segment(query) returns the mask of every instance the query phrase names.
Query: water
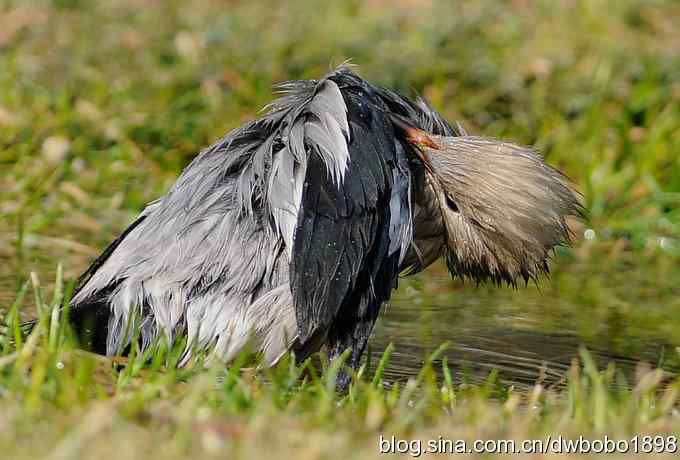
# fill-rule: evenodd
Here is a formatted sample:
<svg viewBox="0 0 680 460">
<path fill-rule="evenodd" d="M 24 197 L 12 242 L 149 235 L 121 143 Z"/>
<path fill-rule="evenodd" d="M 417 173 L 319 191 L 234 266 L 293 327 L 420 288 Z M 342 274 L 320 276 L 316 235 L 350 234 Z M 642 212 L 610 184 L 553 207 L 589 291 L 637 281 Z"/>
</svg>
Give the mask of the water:
<svg viewBox="0 0 680 460">
<path fill-rule="evenodd" d="M 385 373 L 388 382 L 403 381 L 417 374 L 423 364 L 425 357 L 445 341 L 450 343 L 443 355 L 459 381 L 464 377 L 478 383 L 486 379 L 490 372 L 496 369 L 502 382 L 518 386 L 531 386 L 538 382 L 548 386 L 558 386 L 564 383 L 572 361 L 579 357 L 579 348 L 584 345 L 602 368 L 611 362 L 631 381 L 638 366 L 662 366 L 671 374 L 680 370 L 675 363 L 662 362 L 664 354 L 674 347 L 666 343 L 656 342 L 641 343 L 637 351 L 626 355 L 618 355 L 583 339 L 574 333 L 566 332 L 561 334 L 519 329 L 498 324 L 493 326 L 465 327 L 449 323 L 447 330 L 440 327 L 451 313 L 449 309 L 454 310 L 461 307 L 454 303 L 446 309 L 439 307 L 422 311 L 398 299 L 378 325 L 372 343 L 375 354 L 372 358 L 373 363 L 377 362 L 381 353 L 391 341 L 396 347 Z M 431 328 L 429 333 L 423 332 L 424 328 Z M 424 323 L 419 325 L 425 315 Z"/>
<path fill-rule="evenodd" d="M 542 283 L 540 289 L 535 286 L 516 289 L 484 287 L 452 281 L 441 270 L 402 285 L 376 326 L 371 344 L 373 369 L 385 347 L 391 342 L 396 346 L 385 374 L 388 381 L 402 381 L 418 373 L 427 355 L 445 341 L 450 342 L 445 354 L 455 379 L 481 382 L 495 369 L 501 382 L 526 388 L 539 382 L 547 386 L 563 386 L 573 360 L 579 357 L 579 348 L 585 347 L 601 368 L 613 364 L 629 385 L 635 384 L 636 372 L 653 367 L 662 367 L 671 377 L 680 371 L 680 349 L 677 338 L 664 336 L 668 322 L 661 322 L 652 316 L 661 311 L 672 325 L 668 330 L 676 330 L 679 311 L 676 303 L 669 305 L 665 298 L 645 299 L 644 279 L 628 280 L 628 285 L 637 288 L 638 298 L 630 298 L 621 306 L 621 296 L 592 300 L 587 288 L 580 292 L 572 288 L 588 279 L 598 291 L 620 290 L 620 274 L 595 271 L 579 272 L 577 264 L 567 263 L 566 269 Z M 657 288 L 662 288 L 671 280 L 659 281 Z M 638 324 L 646 317 L 651 317 L 649 324 Z"/>
</svg>

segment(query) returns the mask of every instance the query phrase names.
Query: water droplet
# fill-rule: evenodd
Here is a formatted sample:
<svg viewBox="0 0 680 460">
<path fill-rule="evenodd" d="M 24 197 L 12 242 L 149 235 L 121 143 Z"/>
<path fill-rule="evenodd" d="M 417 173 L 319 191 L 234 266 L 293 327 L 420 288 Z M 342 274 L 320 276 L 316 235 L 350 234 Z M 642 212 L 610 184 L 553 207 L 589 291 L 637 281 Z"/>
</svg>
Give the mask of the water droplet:
<svg viewBox="0 0 680 460">
<path fill-rule="evenodd" d="M 592 229 L 589 228 L 584 231 L 584 238 L 587 240 L 594 240 L 596 236 L 596 232 Z"/>
<path fill-rule="evenodd" d="M 65 369 L 63 368 L 65 367 L 63 362 L 60 361 L 56 363 L 56 368 L 59 370 Z"/>
</svg>

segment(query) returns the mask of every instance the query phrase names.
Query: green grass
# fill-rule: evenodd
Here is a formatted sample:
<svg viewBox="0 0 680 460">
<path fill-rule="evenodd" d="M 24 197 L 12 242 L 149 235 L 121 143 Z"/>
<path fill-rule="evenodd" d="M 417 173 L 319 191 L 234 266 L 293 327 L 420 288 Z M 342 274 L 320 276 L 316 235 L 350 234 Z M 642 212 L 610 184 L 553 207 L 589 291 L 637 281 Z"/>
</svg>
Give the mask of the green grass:
<svg viewBox="0 0 680 460">
<path fill-rule="evenodd" d="M 439 372 L 443 359 L 427 361 L 418 376 L 391 386 L 367 367 L 347 395 L 335 393 L 324 361 L 293 366 L 288 360 L 273 370 L 248 370 L 249 362 L 229 367 L 173 369 L 177 349 L 117 362 L 77 351 L 68 337 L 68 327 L 52 313 L 68 299 L 74 280 L 100 250 L 132 220 L 145 203 L 161 195 L 198 151 L 256 114 L 272 98 L 271 83 L 294 78 L 317 77 L 350 57 L 361 74 L 373 82 L 424 94 L 448 119 L 460 121 L 469 131 L 536 145 L 552 163 L 569 175 L 582 192 L 590 219 L 573 225 L 578 237 L 573 251 L 559 251 L 552 281 L 541 288 L 516 291 L 483 288 L 469 293 L 436 270 L 403 284 L 396 301 L 426 307 L 452 305 L 450 321 L 467 326 L 494 322 L 559 334 L 566 327 L 584 341 L 624 356 L 644 341 L 667 344 L 666 361 L 680 363 L 680 28 L 680 5 L 671 0 L 440 1 L 408 0 L 265 2 L 174 1 L 8 0 L 0 2 L 0 324 L 0 456 L 8 458 L 123 458 L 238 457 L 359 458 L 376 456 L 379 434 L 426 438 L 533 438 L 549 434 L 628 437 L 638 433 L 680 433 L 677 397 L 680 383 L 642 366 L 626 383 L 614 367 L 595 368 L 584 351 L 558 387 L 518 390 L 494 371 L 481 383 L 466 382 L 455 371 Z M 42 319 L 34 334 L 23 338 L 14 330 L 20 318 L 37 316 Z M 397 354 L 405 336 L 393 335 Z"/>
</svg>

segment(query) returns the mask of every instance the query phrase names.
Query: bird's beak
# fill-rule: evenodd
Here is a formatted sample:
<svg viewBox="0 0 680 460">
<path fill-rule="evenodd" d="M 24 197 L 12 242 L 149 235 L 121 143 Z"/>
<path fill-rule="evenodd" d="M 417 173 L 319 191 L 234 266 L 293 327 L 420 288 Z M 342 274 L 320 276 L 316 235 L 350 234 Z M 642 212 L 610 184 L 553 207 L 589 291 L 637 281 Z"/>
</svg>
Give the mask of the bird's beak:
<svg viewBox="0 0 680 460">
<path fill-rule="evenodd" d="M 414 127 L 409 124 L 402 118 L 394 114 L 390 114 L 390 118 L 398 132 L 401 132 L 405 139 L 413 146 L 416 153 L 427 169 L 431 169 L 430 153 L 434 150 L 440 150 L 441 146 L 436 142 L 429 133 Z"/>
</svg>

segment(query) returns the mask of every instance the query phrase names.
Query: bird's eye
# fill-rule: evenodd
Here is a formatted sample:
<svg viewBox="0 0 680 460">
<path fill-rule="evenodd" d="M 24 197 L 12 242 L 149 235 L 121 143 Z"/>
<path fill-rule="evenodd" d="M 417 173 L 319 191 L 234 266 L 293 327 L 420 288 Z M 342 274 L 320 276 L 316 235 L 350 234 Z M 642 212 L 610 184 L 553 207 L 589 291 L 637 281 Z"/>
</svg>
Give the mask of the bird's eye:
<svg viewBox="0 0 680 460">
<path fill-rule="evenodd" d="M 459 209 L 457 205 L 453 199 L 447 194 L 445 195 L 446 203 L 449 209 L 455 212 L 459 212 Z"/>
</svg>

